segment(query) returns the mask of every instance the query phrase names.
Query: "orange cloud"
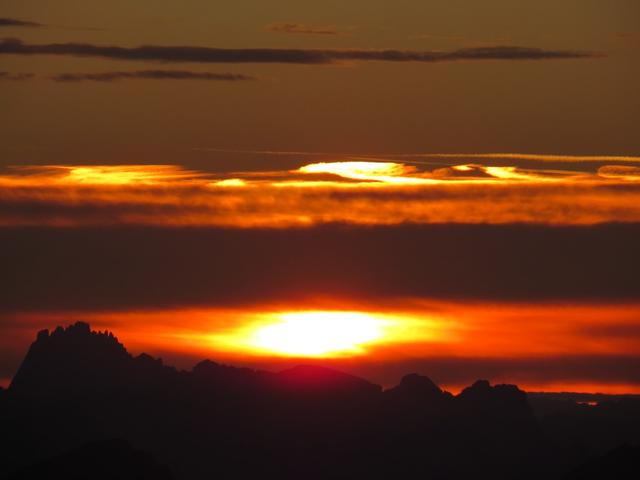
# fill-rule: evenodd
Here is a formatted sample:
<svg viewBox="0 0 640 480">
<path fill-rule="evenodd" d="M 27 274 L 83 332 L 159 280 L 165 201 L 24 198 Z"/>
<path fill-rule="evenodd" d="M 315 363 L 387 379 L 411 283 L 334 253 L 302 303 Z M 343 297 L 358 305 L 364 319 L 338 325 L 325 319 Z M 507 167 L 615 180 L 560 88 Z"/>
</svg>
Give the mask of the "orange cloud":
<svg viewBox="0 0 640 480">
<path fill-rule="evenodd" d="M 598 175 L 605 178 L 624 180 L 634 182 L 640 182 L 640 167 L 634 166 L 625 166 L 612 165 L 601 167 L 598 171 Z"/>
<path fill-rule="evenodd" d="M 528 169 L 512 166 L 465 164 L 427 170 L 397 162 L 346 161 L 308 164 L 296 170 L 276 172 L 241 172 L 218 174 L 192 171 L 169 165 L 87 166 L 60 166 L 15 168 L 0 176 L 0 225 L 39 225 L 64 226 L 131 224 L 150 225 L 188 225 L 242 227 L 285 227 L 339 222 L 363 225 L 391 225 L 405 223 L 530 223 L 580 225 L 610 222 L 640 222 L 640 177 L 636 166 L 604 166 L 596 173 L 567 170 Z"/>
</svg>

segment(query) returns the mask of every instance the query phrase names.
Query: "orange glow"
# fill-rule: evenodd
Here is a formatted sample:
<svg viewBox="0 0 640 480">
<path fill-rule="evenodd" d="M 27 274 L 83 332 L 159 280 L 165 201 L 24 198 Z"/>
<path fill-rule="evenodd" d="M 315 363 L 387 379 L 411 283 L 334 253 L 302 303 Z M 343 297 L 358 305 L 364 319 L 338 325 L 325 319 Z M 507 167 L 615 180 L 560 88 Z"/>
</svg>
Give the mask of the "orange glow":
<svg viewBox="0 0 640 480">
<path fill-rule="evenodd" d="M 410 314 L 394 313 L 377 313 L 358 311 L 350 311 L 318 310 L 246 314 L 239 313 L 240 325 L 236 328 L 217 333 L 200 335 L 196 334 L 178 335 L 179 339 L 194 343 L 205 344 L 215 350 L 247 354 L 253 356 L 278 356 L 304 358 L 332 358 L 358 356 L 368 354 L 376 346 L 420 340 L 426 342 L 442 339 L 448 335 L 441 322 L 433 318 L 419 318 Z"/>
<path fill-rule="evenodd" d="M 70 184 L 79 183 L 109 185 L 144 184 L 149 184 L 154 183 L 160 180 L 168 180 L 181 178 L 180 171 L 174 167 L 168 166 L 137 166 L 109 166 L 73 167 L 68 169 L 68 175 L 64 180 Z"/>
<path fill-rule="evenodd" d="M 516 384 L 522 390 L 533 393 L 538 392 L 563 392 L 593 394 L 622 395 L 640 395 L 640 385 L 632 383 L 593 383 L 568 380 L 543 382 L 539 381 L 532 382 L 523 377 L 517 378 L 509 377 L 492 379 L 491 383 L 495 385 L 500 384 Z M 457 395 L 465 388 L 469 386 L 468 382 L 461 384 L 446 384 L 440 385 L 443 389 Z"/>
<path fill-rule="evenodd" d="M 629 383 L 600 383 L 578 382 L 569 380 L 567 381 L 524 383 L 520 384 L 521 388 L 529 392 L 563 392 L 586 393 L 598 393 L 614 395 L 618 395 L 631 394 L 636 395 L 640 394 L 640 385 Z"/>
<path fill-rule="evenodd" d="M 0 204 L 9 204 L 12 208 L 0 209 L 0 226 L 36 225 L 60 227 L 90 225 L 132 225 L 254 227 L 282 228 L 330 223 L 347 223 L 361 225 L 393 225 L 405 223 L 533 223 L 553 225 L 589 225 L 607 222 L 640 222 L 640 167 L 615 165 L 603 166 L 596 172 L 544 170 L 526 170 L 515 167 L 461 164 L 429 170 L 394 162 L 353 162 L 311 163 L 296 170 L 280 172 L 239 172 L 223 175 L 186 170 L 176 166 L 131 165 L 127 166 L 58 166 L 11 169 L 0 178 Z M 45 205 L 47 215 L 38 214 L 42 209 L 32 207 Z M 26 208 L 14 208 L 24 203 Z"/>
<path fill-rule="evenodd" d="M 534 181 L 559 181 L 563 179 L 557 178 L 545 176 L 534 173 L 527 173 L 520 171 L 515 167 L 506 167 L 490 166 L 481 168 L 492 177 L 507 180 Z"/>
<path fill-rule="evenodd" d="M 640 320 L 640 304 L 620 305 L 603 305 L 454 303 L 407 299 L 397 304 L 370 305 L 336 301 L 328 308 L 322 308 L 322 302 L 308 302 L 313 307 L 306 309 L 294 304 L 288 307 L 264 305 L 240 309 L 192 309 L 152 311 L 21 314 L 21 321 L 51 326 L 51 322 L 68 323 L 71 318 L 80 318 L 91 322 L 97 328 L 116 330 L 128 345 L 160 347 L 206 355 L 217 352 L 234 356 L 306 356 L 304 349 L 312 356 L 338 356 L 365 355 L 372 358 L 385 359 L 410 356 L 414 358 L 454 356 L 460 358 L 539 358 L 569 355 L 619 355 L 640 352 L 640 335 L 620 333 L 633 329 Z M 339 309 L 333 307 L 337 302 L 347 308 Z"/>
<path fill-rule="evenodd" d="M 221 180 L 214 182 L 211 184 L 212 186 L 227 187 L 242 187 L 248 185 L 246 184 L 248 183 L 241 179 L 235 178 L 230 178 L 232 179 L 227 179 Z"/>
<path fill-rule="evenodd" d="M 186 170 L 178 166 L 172 165 L 130 165 L 92 166 L 54 165 L 41 167 L 24 167 L 11 169 L 15 174 L 5 175 L 0 175 L 0 185 L 19 187 L 72 186 L 90 185 L 95 186 L 155 185 L 161 183 L 176 182 L 199 177 L 203 174 Z"/>
<path fill-rule="evenodd" d="M 364 352 L 364 346 L 383 337 L 385 328 L 389 326 L 389 322 L 373 316 L 358 312 L 298 312 L 280 314 L 278 322 L 260 327 L 250 336 L 249 345 L 255 349 L 280 355 L 307 356 L 329 356 L 347 354 L 358 354 Z"/>
<path fill-rule="evenodd" d="M 414 185 L 429 183 L 435 183 L 434 180 L 425 178 L 408 176 L 416 171 L 416 168 L 399 163 L 387 162 L 363 162 L 347 161 L 345 162 L 315 163 L 301 167 L 298 171 L 302 173 L 325 173 L 334 174 L 345 178 L 364 181 L 372 181 L 395 184 Z"/>
<path fill-rule="evenodd" d="M 604 178 L 614 179 L 619 180 L 625 180 L 631 182 L 635 182 L 640 181 L 640 167 L 634 166 L 628 166 L 610 165 L 601 167 L 598 171 L 598 175 Z"/>
<path fill-rule="evenodd" d="M 640 393 L 640 385 L 624 376 L 590 379 L 590 368 L 602 372 L 598 365 L 603 359 L 627 357 L 631 359 L 640 351 L 640 332 L 636 329 L 640 318 L 640 304 L 598 305 L 491 303 L 449 303 L 440 301 L 408 299 L 375 304 L 334 299 L 330 301 L 311 300 L 285 305 L 257 305 L 235 309 L 194 309 L 145 311 L 21 313 L 17 314 L 21 325 L 31 325 L 32 331 L 22 328 L 15 335 L 29 334 L 24 341 L 29 342 L 38 329 L 67 324 L 77 319 L 90 322 L 94 328 L 113 330 L 132 353 L 145 352 L 166 357 L 167 354 L 190 358 L 192 362 L 207 358 L 230 363 L 279 368 L 314 361 L 337 369 L 350 370 L 355 366 L 359 374 L 374 381 L 385 364 L 418 362 L 417 372 L 431 376 L 429 361 L 455 360 L 458 370 L 466 362 L 482 361 L 494 365 L 506 365 L 508 374 L 491 369 L 490 379 L 494 383 L 515 383 L 529 391 L 573 391 L 615 393 Z M 517 365 L 546 365 L 547 359 L 562 370 L 566 361 L 569 365 L 557 374 L 547 366 L 520 369 Z M 457 391 L 478 377 L 461 384 L 440 380 L 448 390 Z M 570 365 L 576 357 L 588 359 L 578 370 Z M 379 382 L 390 386 L 398 381 L 395 376 Z M 398 374 L 408 373 L 404 366 Z M 10 347 L 0 340 L 0 347 Z"/>
</svg>

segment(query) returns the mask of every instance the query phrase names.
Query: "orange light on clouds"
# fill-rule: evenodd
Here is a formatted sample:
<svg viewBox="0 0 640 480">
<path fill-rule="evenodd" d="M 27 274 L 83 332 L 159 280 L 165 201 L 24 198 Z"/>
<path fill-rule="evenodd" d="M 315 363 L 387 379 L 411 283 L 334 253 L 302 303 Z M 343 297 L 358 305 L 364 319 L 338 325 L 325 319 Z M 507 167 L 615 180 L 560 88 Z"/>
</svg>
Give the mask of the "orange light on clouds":
<svg viewBox="0 0 640 480">
<path fill-rule="evenodd" d="M 344 178 L 363 181 L 371 181 L 395 184 L 416 185 L 430 183 L 436 183 L 437 180 L 409 175 L 416 172 L 416 168 L 401 163 L 387 162 L 341 161 L 340 162 L 316 163 L 303 166 L 298 171 L 302 173 L 310 174 L 325 173 L 337 175 Z"/>
<path fill-rule="evenodd" d="M 640 383 L 623 375 L 603 381 L 602 376 L 590 379 L 588 369 L 568 367 L 558 374 L 545 370 L 546 378 L 541 378 L 535 371 L 518 368 L 519 362 L 544 362 L 548 359 L 558 365 L 575 357 L 591 358 L 590 365 L 598 366 L 599 359 L 633 357 L 640 349 L 640 333 L 637 328 L 640 317 L 640 304 L 574 304 L 460 303 L 405 299 L 398 302 L 373 304 L 334 299 L 275 305 L 257 305 L 238 308 L 191 308 L 167 310 L 72 312 L 37 312 L 16 314 L 16 319 L 4 318 L 7 322 L 19 320 L 21 325 L 31 325 L 31 330 L 21 327 L 12 342 L 23 334 L 25 347 L 39 329 L 68 324 L 77 320 L 89 321 L 94 329 L 112 330 L 133 354 L 145 352 L 167 358 L 188 358 L 190 363 L 182 363 L 182 368 L 191 368 L 198 360 L 209 359 L 254 367 L 318 362 L 340 369 L 354 369 L 366 377 L 373 375 L 386 364 L 444 359 L 455 359 L 459 366 L 479 359 L 493 364 L 517 365 L 504 374 L 493 372 L 490 377 L 495 383 L 516 383 L 527 390 L 610 392 L 640 392 Z M 448 389 L 456 390 L 469 383 L 444 382 Z M 10 348 L 9 340 L 0 339 L 0 348 Z M 430 375 L 429 367 L 419 373 Z"/>
<path fill-rule="evenodd" d="M 50 165 L 52 166 L 17 167 L 10 170 L 12 174 L 6 175 L 0 175 L 0 186 L 13 187 L 80 186 L 97 186 L 156 185 L 162 183 L 176 182 L 201 177 L 201 173 L 190 171 L 175 165 L 94 165 L 90 166 L 62 165 Z"/>
<path fill-rule="evenodd" d="M 629 165 L 607 165 L 596 171 L 525 169 L 517 167 L 458 163 L 430 170 L 397 162 L 337 161 L 309 164 L 292 171 L 215 173 L 193 171 L 170 165 L 75 166 L 24 167 L 11 169 L 0 175 L 0 204 L 11 208 L 0 209 L 0 226 L 43 226 L 64 227 L 90 225 L 137 225 L 283 228 L 331 223 L 346 223 L 360 225 L 381 225 L 447 223 L 486 223 L 490 224 L 529 223 L 553 225 L 588 225 L 611 222 L 640 222 L 640 167 Z"/>
<path fill-rule="evenodd" d="M 451 336 L 452 332 L 447 332 L 442 321 L 435 318 L 419 317 L 401 313 L 378 313 L 359 311 L 312 310 L 306 311 L 255 313 L 240 313 L 241 320 L 238 327 L 211 334 L 177 334 L 178 341 L 186 341 L 194 345 L 207 346 L 211 349 L 254 356 L 276 356 L 306 358 L 338 358 L 365 355 L 377 346 L 415 341 L 425 342 L 442 340 Z"/>
<path fill-rule="evenodd" d="M 79 183 L 92 184 L 114 185 L 139 184 L 151 184 L 161 180 L 166 180 L 180 178 L 180 171 L 174 168 L 166 168 L 169 166 L 153 166 L 153 168 L 149 168 L 145 166 L 137 166 L 103 166 L 73 167 L 69 168 L 68 173 L 64 180 L 71 184 Z"/>
<path fill-rule="evenodd" d="M 247 186 L 247 182 L 241 179 L 235 178 L 229 178 L 231 179 L 226 179 L 213 182 L 210 186 L 225 187 L 242 187 Z"/>
<path fill-rule="evenodd" d="M 296 312 L 280 314 L 278 322 L 257 328 L 249 339 L 249 345 L 254 348 L 279 355 L 308 356 L 320 356 L 364 353 L 367 344 L 377 341 L 384 337 L 386 328 L 390 327 L 390 321 L 381 319 L 371 315 L 359 312 Z"/>
<path fill-rule="evenodd" d="M 633 333 L 640 318 L 640 305 L 599 305 L 455 303 L 407 299 L 397 304 L 359 304 L 346 301 L 323 308 L 322 302 L 309 302 L 309 309 L 297 304 L 272 306 L 260 305 L 238 309 L 218 309 L 214 308 L 112 312 L 61 312 L 20 314 L 20 320 L 43 328 L 77 319 L 89 321 L 96 328 L 108 328 L 115 331 L 127 345 L 142 349 L 173 350 L 208 355 L 267 357 L 273 356 L 316 357 L 331 357 L 366 356 L 382 359 L 408 355 L 415 358 L 453 355 L 459 358 L 537 358 L 568 355 L 615 355 L 636 352 L 640 347 L 640 335 Z"/>
<path fill-rule="evenodd" d="M 629 165 L 607 165 L 596 171 L 525 169 L 517 167 L 474 164 L 455 164 L 431 170 L 398 162 L 337 161 L 309 164 L 292 171 L 215 173 L 193 171 L 170 165 L 70 166 L 23 167 L 10 169 L 0 176 L 0 206 L 6 204 L 12 208 L 0 209 L 0 226 L 25 226 L 30 225 L 63 227 L 92 225 L 215 226 L 245 228 L 283 228 L 331 223 L 345 223 L 361 225 L 385 225 L 433 223 L 533 223 L 553 225 L 589 225 L 607 222 L 640 222 L 640 167 Z M 35 205 L 46 205 L 46 216 L 40 211 Z M 23 203 L 27 209 L 15 208 Z"/>
<path fill-rule="evenodd" d="M 520 171 L 515 167 L 486 166 L 488 167 L 482 167 L 482 170 L 492 177 L 504 180 L 533 181 L 561 181 L 563 178 L 557 178 L 531 173 L 527 173 Z"/>
</svg>

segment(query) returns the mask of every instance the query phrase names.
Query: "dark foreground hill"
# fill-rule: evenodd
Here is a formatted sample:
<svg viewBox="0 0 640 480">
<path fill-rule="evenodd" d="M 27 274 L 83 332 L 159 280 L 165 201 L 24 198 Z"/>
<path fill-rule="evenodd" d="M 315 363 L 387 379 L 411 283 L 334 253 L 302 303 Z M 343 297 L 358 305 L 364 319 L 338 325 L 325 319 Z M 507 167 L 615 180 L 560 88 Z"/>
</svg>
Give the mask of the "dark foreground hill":
<svg viewBox="0 0 640 480">
<path fill-rule="evenodd" d="M 0 392 L 0 430 L 5 447 L 0 450 L 0 477 L 27 479 L 60 475 L 66 478 L 141 478 L 212 479 L 277 478 L 282 479 L 377 478 L 473 479 L 562 478 L 585 463 L 624 443 L 637 442 L 640 423 L 640 402 L 594 406 L 562 405 L 543 417 L 535 416 L 525 393 L 511 385 L 492 386 L 486 381 L 478 381 L 455 396 L 443 391 L 428 378 L 415 374 L 405 376 L 397 387 L 387 390 L 357 377 L 318 367 L 302 366 L 276 373 L 236 368 L 204 360 L 189 372 L 178 371 L 145 354 L 133 358 L 111 333 L 92 332 L 88 324 L 78 323 L 69 327 L 39 333 L 7 391 Z M 626 470 L 638 465 L 632 460 L 625 463 Z"/>
</svg>

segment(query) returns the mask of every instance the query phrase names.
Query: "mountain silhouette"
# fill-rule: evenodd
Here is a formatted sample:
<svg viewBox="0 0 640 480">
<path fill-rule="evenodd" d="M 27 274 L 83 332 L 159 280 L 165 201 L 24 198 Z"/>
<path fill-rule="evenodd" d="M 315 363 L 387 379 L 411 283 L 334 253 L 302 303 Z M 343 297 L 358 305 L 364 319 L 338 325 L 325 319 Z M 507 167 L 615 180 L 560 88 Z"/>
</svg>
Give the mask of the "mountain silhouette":
<svg viewBox="0 0 640 480">
<path fill-rule="evenodd" d="M 169 480 L 173 478 L 168 467 L 160 464 L 150 453 L 133 449 L 126 441 L 115 439 L 89 443 L 56 457 L 45 460 L 14 473 L 10 476 L 10 480 L 38 480 L 46 478 L 57 478 L 69 480 L 83 480 L 87 479 L 104 480 Z"/>
<path fill-rule="evenodd" d="M 406 374 L 397 386 L 387 390 L 358 377 L 330 369 L 305 365 L 277 372 L 239 368 L 205 360 L 189 371 L 179 371 L 148 355 L 132 356 L 111 332 L 93 332 L 88 324 L 80 322 L 65 328 L 39 332 L 7 390 L 0 393 L 0 428 L 9 445 L 0 451 L 0 477 L 33 479 L 37 472 L 60 471 L 68 478 L 104 478 L 104 472 L 85 469 L 95 456 L 118 463 L 123 476 L 110 478 L 145 478 L 149 471 L 157 479 L 169 474 L 166 465 L 175 479 L 244 478 L 316 479 L 339 478 L 418 478 L 443 479 L 474 478 L 561 478 L 582 463 L 623 443 L 637 441 L 637 430 L 626 430 L 617 418 L 633 425 L 640 417 L 638 402 L 617 403 L 585 409 L 576 403 L 548 410 L 554 412 L 542 417 L 534 411 L 526 393 L 512 385 L 493 385 L 481 379 L 457 395 L 444 391 L 425 375 Z M 566 425 L 572 425 L 583 434 L 577 443 Z"/>
<path fill-rule="evenodd" d="M 601 456 L 590 460 L 570 473 L 565 480 L 589 480 L 617 478 L 640 478 L 640 447 L 634 447 L 627 444 L 624 444 Z"/>
<path fill-rule="evenodd" d="M 58 326 L 51 334 L 47 330 L 40 331 L 10 385 L 10 390 L 19 395 L 51 395 L 92 390 L 111 389 L 126 382 L 126 373 L 132 363 L 132 357 L 110 332 L 92 332 L 89 325 L 83 322 L 78 322 L 64 329 Z"/>
</svg>

